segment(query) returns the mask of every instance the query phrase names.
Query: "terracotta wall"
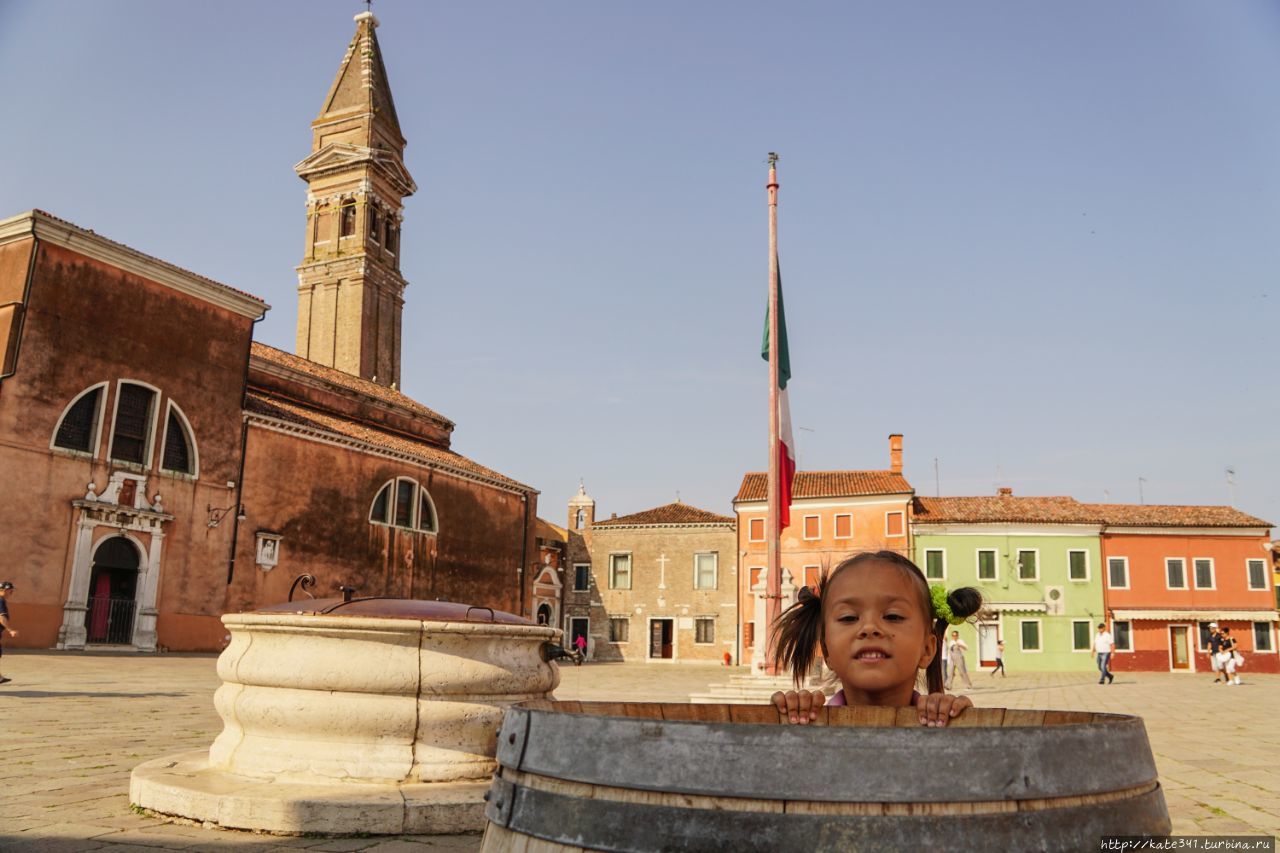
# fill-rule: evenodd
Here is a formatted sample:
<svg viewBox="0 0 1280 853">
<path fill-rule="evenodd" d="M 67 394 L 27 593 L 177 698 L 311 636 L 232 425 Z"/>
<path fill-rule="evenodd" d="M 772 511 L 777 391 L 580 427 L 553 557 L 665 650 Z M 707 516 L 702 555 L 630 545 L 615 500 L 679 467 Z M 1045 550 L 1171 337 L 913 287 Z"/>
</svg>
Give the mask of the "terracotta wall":
<svg viewBox="0 0 1280 853">
<path fill-rule="evenodd" d="M 427 470 L 414 465 L 251 424 L 246 445 L 244 502 L 246 517 L 239 527 L 234 581 L 228 597 L 229 612 L 285 601 L 293 578 L 306 571 L 318 576 L 317 597 L 332 595 L 339 582 L 358 588 L 358 594 L 453 600 L 527 615 L 531 600 L 532 567 L 538 559 L 535 531 L 536 493 L 528 496 L 528 524 L 521 494 Z M 367 521 L 374 498 L 386 482 L 397 477 L 412 477 L 430 492 L 438 516 L 439 534 L 405 531 Z M 255 543 L 258 530 L 281 534 L 280 563 L 267 571 L 256 565 Z M 516 572 L 524 560 L 526 572 Z M 526 586 L 522 602 L 522 577 Z"/>
<path fill-rule="evenodd" d="M 0 382 L 0 468 L 5 474 L 5 495 L 0 501 L 0 525 L 7 555 L 4 573 L 20 587 L 12 602 L 23 631 L 15 645 L 47 647 L 55 642 L 70 577 L 76 515 L 71 501 L 85 497 L 88 482 L 104 488 L 112 471 L 124 468 L 105 459 L 118 379 L 139 380 L 160 389 L 155 431 L 162 434 L 167 403 L 172 398 L 190 421 L 199 456 L 198 480 L 158 473 L 159 435 L 155 440 L 144 491 L 148 498 L 162 493 L 164 511 L 176 517 L 165 525 L 164 557 L 158 596 L 159 610 L 211 620 L 222 610 L 230 526 L 207 527 L 207 506 L 225 506 L 235 500 L 226 483 L 237 479 L 241 392 L 252 320 L 58 247 L 40 244 L 14 374 Z M 55 427 L 65 407 L 85 388 L 102 381 L 110 382 L 97 458 L 49 450 Z M 0 246 L 0 274 L 6 291 L 25 275 L 31 240 Z M 193 648 L 197 634 L 175 627 L 160 636 L 159 643 L 174 649 Z"/>
<path fill-rule="evenodd" d="M 1109 608 L 1230 608 L 1264 610 L 1274 609 L 1274 597 L 1270 584 L 1269 564 L 1264 561 L 1264 578 L 1268 581 L 1262 590 L 1250 590 L 1247 583 L 1246 560 L 1269 559 L 1269 552 L 1262 547 L 1270 542 L 1266 536 L 1183 535 L 1144 535 L 1103 533 L 1104 580 L 1106 576 L 1105 561 L 1112 557 L 1127 557 L 1129 561 L 1130 589 L 1114 589 L 1106 583 L 1106 603 Z M 1182 558 L 1185 562 L 1188 590 L 1171 590 L 1166 587 L 1165 558 Z M 1215 589 L 1196 589 L 1193 580 L 1195 558 L 1210 558 L 1214 559 Z"/>
<path fill-rule="evenodd" d="M 810 567 L 809 575 L 834 566 L 845 557 L 862 551 L 893 550 L 911 558 L 909 499 L 884 498 L 885 502 L 869 503 L 853 499 L 842 505 L 839 498 L 816 500 L 824 506 L 807 508 L 804 504 L 794 504 L 791 509 L 790 524 L 783 532 L 781 542 L 782 566 L 790 572 L 797 587 L 805 585 L 805 567 Z M 751 569 L 767 567 L 766 542 L 751 540 L 751 519 L 766 519 L 764 509 L 738 509 L 737 535 L 741 570 L 739 574 L 739 614 L 744 624 L 754 621 L 755 607 L 754 595 L 749 591 Z M 754 626 L 738 632 L 744 639 L 742 658 L 747 661 L 752 642 L 764 640 L 764 626 Z M 902 536 L 889 536 L 886 532 L 886 512 L 902 512 Z M 851 515 L 851 537 L 836 538 L 836 514 Z M 808 515 L 818 515 L 819 538 L 805 539 L 804 518 Z M 767 521 L 757 526 L 762 531 Z"/>
<path fill-rule="evenodd" d="M 1198 647 L 1198 628 L 1193 622 L 1132 621 L 1133 652 L 1118 652 L 1112 656 L 1111 668 L 1118 672 L 1171 672 L 1169 625 L 1188 625 L 1192 646 L 1193 669 L 1186 671 L 1202 674 L 1213 672 L 1207 651 Z M 1254 646 L 1253 623 L 1234 620 L 1214 620 L 1228 627 L 1240 643 L 1240 651 L 1246 662 L 1240 673 L 1244 678 L 1250 673 L 1280 673 L 1280 656 L 1274 652 L 1258 652 Z M 1274 626 L 1272 632 L 1272 649 L 1278 647 Z"/>
</svg>

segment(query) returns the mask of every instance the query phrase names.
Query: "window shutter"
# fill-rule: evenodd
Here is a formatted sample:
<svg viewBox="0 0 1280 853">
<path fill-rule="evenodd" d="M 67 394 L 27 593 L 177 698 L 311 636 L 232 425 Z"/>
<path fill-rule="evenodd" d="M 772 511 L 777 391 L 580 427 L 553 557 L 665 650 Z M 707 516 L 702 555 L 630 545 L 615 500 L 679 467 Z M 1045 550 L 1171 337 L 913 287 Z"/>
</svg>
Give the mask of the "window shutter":
<svg viewBox="0 0 1280 853">
<path fill-rule="evenodd" d="M 54 443 L 57 447 L 85 452 L 93 452 L 92 444 L 95 422 L 102 390 L 98 388 L 81 396 L 66 414 L 58 428 Z"/>
</svg>

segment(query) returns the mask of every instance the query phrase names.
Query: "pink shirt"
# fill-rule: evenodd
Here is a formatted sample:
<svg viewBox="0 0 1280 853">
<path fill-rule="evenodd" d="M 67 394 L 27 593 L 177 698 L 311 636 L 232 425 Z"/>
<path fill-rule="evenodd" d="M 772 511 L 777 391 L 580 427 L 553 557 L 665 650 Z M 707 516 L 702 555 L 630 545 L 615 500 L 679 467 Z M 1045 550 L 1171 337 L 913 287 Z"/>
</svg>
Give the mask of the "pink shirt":
<svg viewBox="0 0 1280 853">
<path fill-rule="evenodd" d="M 826 702 L 826 706 L 846 706 L 847 704 L 843 689 L 837 692 Z M 920 697 L 919 691 L 913 691 L 910 702 L 911 706 L 915 706 L 917 701 Z"/>
</svg>

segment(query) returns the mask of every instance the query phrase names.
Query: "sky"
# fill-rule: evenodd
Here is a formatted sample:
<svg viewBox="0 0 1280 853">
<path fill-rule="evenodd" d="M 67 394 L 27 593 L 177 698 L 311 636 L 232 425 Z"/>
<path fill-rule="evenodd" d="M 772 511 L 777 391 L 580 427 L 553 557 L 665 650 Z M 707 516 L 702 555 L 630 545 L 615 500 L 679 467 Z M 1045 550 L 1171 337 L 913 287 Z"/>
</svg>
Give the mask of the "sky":
<svg viewBox="0 0 1280 853">
<path fill-rule="evenodd" d="M 767 371 L 759 353 L 768 278 L 766 153 L 780 153 L 780 232 L 793 377 L 789 390 L 802 470 L 888 468 L 888 434 L 905 433 L 905 473 L 919 495 L 1062 494 L 1090 501 L 1227 504 L 1280 524 L 1280 393 L 1276 381 L 1280 253 L 1280 5 L 1268 1 L 1134 0 L 1036 4 L 927 2 L 443 3 L 376 0 L 373 10 L 418 193 L 406 201 L 401 269 L 407 280 L 402 390 L 457 422 L 453 449 L 540 490 L 539 515 L 561 524 L 581 478 L 604 516 L 634 512 L 676 500 L 728 514 L 743 473 L 767 465 Z M 38 207 L 138 249 L 265 298 L 273 307 L 255 331 L 259 341 L 294 350 L 297 265 L 303 256 L 305 186 L 291 168 L 310 153 L 310 131 L 364 3 L 311 0 L 200 3 L 0 0 L 0 218 Z"/>
</svg>

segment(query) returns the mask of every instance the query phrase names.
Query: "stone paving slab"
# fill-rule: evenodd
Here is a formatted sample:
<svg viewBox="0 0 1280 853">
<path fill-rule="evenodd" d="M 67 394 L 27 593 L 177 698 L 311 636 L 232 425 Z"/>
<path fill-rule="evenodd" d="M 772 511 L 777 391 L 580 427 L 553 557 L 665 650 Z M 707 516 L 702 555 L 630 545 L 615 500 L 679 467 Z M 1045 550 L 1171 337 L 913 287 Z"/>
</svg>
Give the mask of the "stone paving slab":
<svg viewBox="0 0 1280 853">
<path fill-rule="evenodd" d="M 218 682 L 213 655 L 113 655 L 53 652 L 8 652 L 4 672 L 15 680 L 0 687 L 0 772 L 4 779 L 0 811 L 0 850 L 27 853 L 156 851 L 373 851 L 377 853 L 479 850 L 480 835 L 323 838 L 233 832 L 132 812 L 128 800 L 129 770 L 143 761 L 208 746 L 221 727 L 211 701 Z M 1280 828 L 1280 676 L 1246 675 L 1245 685 L 1224 687 L 1201 675 L 1121 673 L 1113 685 L 1101 686 L 1086 674 L 1017 673 L 1003 680 L 976 673 L 970 695 L 979 707 L 1048 708 L 1138 714 L 1145 719 L 1176 834 L 1278 834 Z M 743 670 L 701 665 L 591 664 L 563 669 L 558 699 L 679 702 Z"/>
</svg>

